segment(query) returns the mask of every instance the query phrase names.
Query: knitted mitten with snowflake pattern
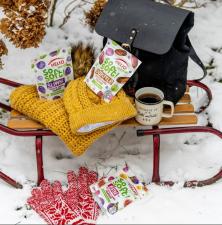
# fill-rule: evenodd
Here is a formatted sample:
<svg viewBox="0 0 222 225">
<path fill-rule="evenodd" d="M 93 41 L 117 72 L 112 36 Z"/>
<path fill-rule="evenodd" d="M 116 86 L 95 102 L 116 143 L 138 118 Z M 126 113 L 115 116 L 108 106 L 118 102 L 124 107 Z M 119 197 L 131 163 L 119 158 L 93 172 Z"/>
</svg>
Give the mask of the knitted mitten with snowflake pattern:
<svg viewBox="0 0 222 225">
<path fill-rule="evenodd" d="M 80 215 L 76 212 L 71 209 L 65 201 L 63 196 L 61 183 L 57 181 L 52 185 L 46 180 L 45 180 L 40 184 L 40 188 L 36 188 L 32 190 L 32 195 L 27 201 L 28 203 L 32 208 L 34 210 L 49 224 L 75 224 L 73 225 L 81 224 L 85 224 L 85 223 Z"/>
</svg>

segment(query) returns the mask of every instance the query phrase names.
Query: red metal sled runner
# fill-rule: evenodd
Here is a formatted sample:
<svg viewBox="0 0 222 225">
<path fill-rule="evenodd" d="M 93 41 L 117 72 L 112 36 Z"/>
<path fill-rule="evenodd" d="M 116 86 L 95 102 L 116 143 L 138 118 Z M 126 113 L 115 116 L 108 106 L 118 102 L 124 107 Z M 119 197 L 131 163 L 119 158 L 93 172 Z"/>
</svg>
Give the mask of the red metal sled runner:
<svg viewBox="0 0 222 225">
<path fill-rule="evenodd" d="M 148 135 L 153 135 L 153 173 L 152 182 L 159 184 L 166 185 L 172 185 L 175 183 L 171 181 L 161 181 L 159 172 L 160 158 L 160 136 L 166 134 L 192 133 L 196 132 L 197 133 L 210 133 L 222 138 L 222 132 L 211 127 L 201 126 L 195 126 L 197 123 L 197 118 L 193 111 L 194 111 L 189 95 L 186 93 L 179 103 L 175 109 L 175 115 L 172 119 L 168 119 L 161 121 L 160 125 L 172 126 L 168 128 L 159 128 L 159 126 L 153 126 L 152 129 L 145 129 L 137 130 L 137 137 Z M 9 126 L 5 126 L 0 123 L 0 130 L 11 135 L 28 137 L 33 136 L 35 137 L 36 153 L 37 172 L 38 176 L 37 181 L 38 186 L 44 178 L 43 155 L 43 150 L 42 145 L 44 136 L 57 136 L 52 131 L 44 129 L 44 126 L 37 124 L 30 119 L 27 120 L 30 127 L 30 121 L 34 123 L 35 131 L 29 127 L 20 127 L 24 130 L 19 129 L 19 119 L 15 116 L 11 121 L 13 125 Z M 200 181 L 187 181 L 184 183 L 184 187 L 200 187 L 212 184 L 222 178 L 222 168 L 216 175 L 206 180 Z M 187 84 L 189 88 L 194 86 L 205 90 L 209 100 L 207 104 L 201 107 L 197 113 L 199 113 L 206 109 L 209 105 L 212 99 L 212 94 L 209 88 L 205 85 L 199 81 L 188 81 Z M 6 182 L 16 188 L 22 188 L 22 185 L 17 182 L 2 172 L 0 172 L 0 177 Z M 17 83 L 0 77 L 0 83 L 13 87 L 18 87 L 23 84 Z M 9 106 L 3 103 L 0 103 L 0 107 L 4 109 L 13 113 L 14 110 Z M 135 120 L 131 120 L 123 123 L 122 125 L 126 126 L 131 125 L 136 126 L 138 125 Z M 183 125 L 182 127 L 178 127 L 178 125 Z M 185 125 L 193 125 L 187 127 Z M 177 125 L 176 127 L 172 125 Z M 21 117 L 21 113 L 19 116 Z M 191 115 L 189 114 L 194 113 Z"/>
</svg>

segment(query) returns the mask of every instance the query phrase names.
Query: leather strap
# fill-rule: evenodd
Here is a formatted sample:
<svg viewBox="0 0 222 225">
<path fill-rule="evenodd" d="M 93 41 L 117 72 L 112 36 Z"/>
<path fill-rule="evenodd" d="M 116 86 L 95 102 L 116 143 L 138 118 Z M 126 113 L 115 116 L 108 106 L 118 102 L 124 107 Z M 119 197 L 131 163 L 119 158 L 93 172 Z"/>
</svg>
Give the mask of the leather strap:
<svg viewBox="0 0 222 225">
<path fill-rule="evenodd" d="M 203 72 L 203 76 L 201 78 L 193 80 L 196 81 L 200 81 L 204 79 L 207 75 L 207 71 L 204 65 L 199 57 L 196 52 L 192 45 L 190 40 L 188 36 L 187 40 L 190 47 L 190 58 L 201 68 Z M 166 4 L 171 5 L 170 1 L 168 0 L 163 0 Z"/>
<path fill-rule="evenodd" d="M 136 29 L 132 29 L 129 36 L 128 40 L 124 43 L 123 42 L 121 46 L 123 46 L 121 47 L 128 51 L 131 52 L 133 43 L 137 34 L 137 30 Z"/>
<path fill-rule="evenodd" d="M 190 58 L 201 68 L 203 72 L 203 76 L 201 78 L 197 79 L 194 80 L 196 81 L 200 81 L 206 77 L 207 75 L 207 71 L 204 65 L 199 57 L 196 52 L 191 43 L 189 37 L 188 39 L 188 43 L 190 46 Z"/>
</svg>

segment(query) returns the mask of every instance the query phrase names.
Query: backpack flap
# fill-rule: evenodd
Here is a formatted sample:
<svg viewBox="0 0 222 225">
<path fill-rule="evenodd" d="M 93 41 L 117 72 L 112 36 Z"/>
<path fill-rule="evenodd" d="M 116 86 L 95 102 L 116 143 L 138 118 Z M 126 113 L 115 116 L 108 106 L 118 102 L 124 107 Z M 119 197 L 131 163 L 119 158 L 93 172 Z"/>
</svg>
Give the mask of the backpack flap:
<svg viewBox="0 0 222 225">
<path fill-rule="evenodd" d="M 139 49 L 152 53 L 160 55 L 167 53 L 174 43 L 182 50 L 185 46 L 187 34 L 192 27 L 194 22 L 194 14 L 189 11 L 159 3 L 154 2 L 150 0 L 109 0 L 97 22 L 96 27 L 96 32 L 102 36 L 106 37 L 121 43 L 125 43 L 129 40 L 132 30 L 135 29 L 137 33 L 133 41 L 133 47 Z"/>
</svg>

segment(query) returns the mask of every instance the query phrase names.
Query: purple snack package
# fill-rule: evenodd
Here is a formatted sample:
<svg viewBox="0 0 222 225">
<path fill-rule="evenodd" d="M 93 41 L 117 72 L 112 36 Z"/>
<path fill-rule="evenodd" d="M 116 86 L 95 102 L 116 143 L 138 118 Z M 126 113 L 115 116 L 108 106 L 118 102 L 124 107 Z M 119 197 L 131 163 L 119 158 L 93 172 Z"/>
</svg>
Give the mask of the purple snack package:
<svg viewBox="0 0 222 225">
<path fill-rule="evenodd" d="M 47 54 L 44 54 L 35 59 L 32 64 L 32 68 L 36 75 L 36 82 L 37 88 L 40 98 L 45 99 L 54 100 L 59 98 L 63 96 L 64 90 L 67 85 L 69 81 L 74 79 L 73 72 L 71 53 L 71 48 L 62 48 L 51 52 Z"/>
</svg>

